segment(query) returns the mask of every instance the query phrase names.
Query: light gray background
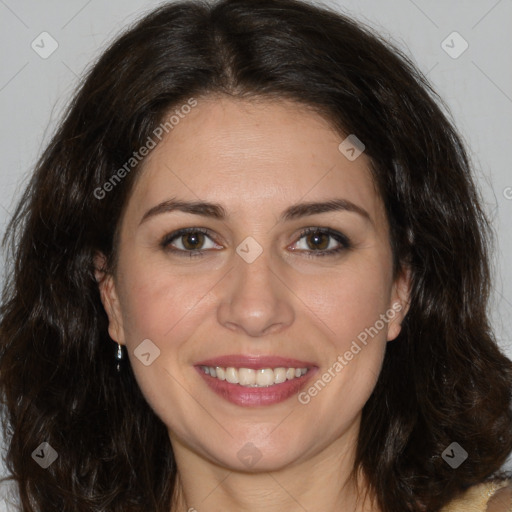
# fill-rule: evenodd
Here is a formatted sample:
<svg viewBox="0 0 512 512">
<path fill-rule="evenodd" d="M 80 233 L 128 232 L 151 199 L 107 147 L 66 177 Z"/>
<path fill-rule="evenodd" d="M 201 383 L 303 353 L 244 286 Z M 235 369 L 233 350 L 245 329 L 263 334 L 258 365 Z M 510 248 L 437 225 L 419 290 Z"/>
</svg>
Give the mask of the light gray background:
<svg viewBox="0 0 512 512">
<path fill-rule="evenodd" d="M 512 0 L 326 0 L 325 3 L 364 21 L 404 49 L 417 65 L 428 77 L 449 106 L 456 124 L 466 141 L 477 170 L 477 177 L 497 233 L 497 251 L 494 262 L 495 274 L 492 307 L 493 322 L 497 336 L 508 355 L 512 358 L 512 270 L 509 264 L 512 254 L 512 232 L 509 225 L 512 215 L 512 69 L 510 57 L 512 46 Z M 0 233 L 3 233 L 8 216 L 40 152 L 47 142 L 82 72 L 124 27 L 162 2 L 135 0 L 111 0 L 105 3 L 98 0 L 0 0 L 0 34 L 3 62 L 0 68 L 0 106 L 1 110 L 0 137 L 1 158 L 0 175 Z M 45 60 L 30 47 L 34 40 L 41 46 L 41 32 L 47 32 L 59 43 L 56 51 Z M 452 58 L 442 47 L 452 46 L 451 53 L 460 52 L 464 43 L 458 36 L 446 38 L 456 30 L 470 46 L 457 58 Z M 47 38 L 45 48 L 50 48 Z"/>
</svg>

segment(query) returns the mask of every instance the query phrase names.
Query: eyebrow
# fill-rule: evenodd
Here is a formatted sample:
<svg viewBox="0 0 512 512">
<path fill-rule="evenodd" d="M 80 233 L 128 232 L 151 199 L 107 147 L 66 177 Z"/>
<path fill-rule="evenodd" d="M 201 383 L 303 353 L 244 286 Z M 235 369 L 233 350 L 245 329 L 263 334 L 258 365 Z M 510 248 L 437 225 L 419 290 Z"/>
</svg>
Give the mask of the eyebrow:
<svg viewBox="0 0 512 512">
<path fill-rule="evenodd" d="M 352 212 L 358 214 L 373 224 L 372 220 L 368 212 L 359 206 L 345 199 L 337 198 L 322 202 L 304 202 L 295 204 L 289 207 L 280 215 L 279 222 L 284 222 L 326 212 L 343 211 Z M 170 199 L 160 203 L 146 211 L 142 217 L 139 225 L 151 218 L 160 214 L 177 211 L 220 220 L 225 220 L 228 216 L 226 211 L 220 204 L 200 201 L 187 201 L 174 199 Z"/>
</svg>

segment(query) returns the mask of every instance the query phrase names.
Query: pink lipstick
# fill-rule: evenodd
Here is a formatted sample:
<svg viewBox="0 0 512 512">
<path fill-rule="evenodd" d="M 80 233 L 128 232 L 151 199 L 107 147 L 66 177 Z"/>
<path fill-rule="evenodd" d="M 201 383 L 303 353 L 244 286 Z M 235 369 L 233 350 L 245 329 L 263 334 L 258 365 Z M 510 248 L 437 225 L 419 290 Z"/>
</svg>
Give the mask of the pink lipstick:
<svg viewBox="0 0 512 512">
<path fill-rule="evenodd" d="M 246 406 L 266 406 L 282 402 L 300 391 L 319 368 L 312 362 L 277 356 L 261 356 L 227 355 L 200 361 L 194 366 L 210 389 L 223 398 L 237 405 Z"/>
</svg>

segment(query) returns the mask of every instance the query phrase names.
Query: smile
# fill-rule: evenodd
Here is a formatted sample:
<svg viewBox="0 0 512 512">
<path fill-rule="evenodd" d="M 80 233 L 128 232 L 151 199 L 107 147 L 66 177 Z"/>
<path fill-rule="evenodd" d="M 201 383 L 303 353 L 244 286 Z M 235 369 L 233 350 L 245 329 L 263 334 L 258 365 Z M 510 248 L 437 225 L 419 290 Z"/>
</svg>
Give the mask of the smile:
<svg viewBox="0 0 512 512">
<path fill-rule="evenodd" d="M 226 381 L 232 384 L 237 384 L 244 387 L 267 387 L 282 383 L 302 377 L 308 372 L 308 368 L 295 368 L 291 367 L 287 368 L 283 367 L 254 369 L 252 368 L 219 367 L 199 366 L 203 373 L 221 381 Z"/>
</svg>

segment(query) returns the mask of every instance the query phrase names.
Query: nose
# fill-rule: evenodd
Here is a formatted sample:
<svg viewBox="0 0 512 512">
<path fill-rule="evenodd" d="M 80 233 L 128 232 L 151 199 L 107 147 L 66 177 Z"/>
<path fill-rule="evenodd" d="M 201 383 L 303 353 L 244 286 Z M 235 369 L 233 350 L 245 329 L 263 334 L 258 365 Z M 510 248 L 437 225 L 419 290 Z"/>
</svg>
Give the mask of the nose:
<svg viewBox="0 0 512 512">
<path fill-rule="evenodd" d="M 286 284 L 286 277 L 283 272 L 279 272 L 277 265 L 272 265 L 269 249 L 264 251 L 257 259 L 249 263 L 237 255 L 234 266 L 224 281 L 224 285 L 221 299 L 217 312 L 218 322 L 230 330 L 239 332 L 251 337 L 259 337 L 267 334 L 280 332 L 288 327 L 293 323 L 295 315 L 292 303 L 294 294 Z"/>
</svg>

